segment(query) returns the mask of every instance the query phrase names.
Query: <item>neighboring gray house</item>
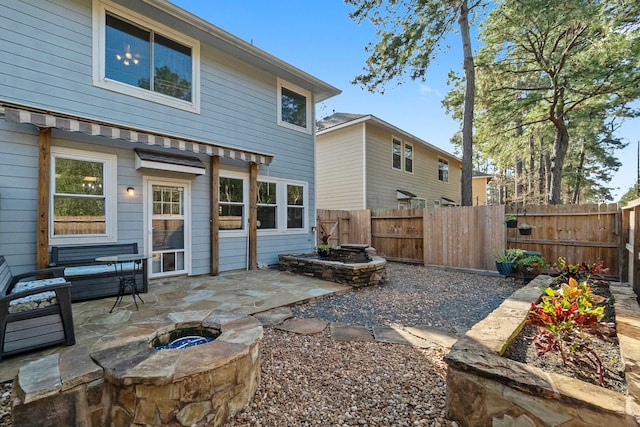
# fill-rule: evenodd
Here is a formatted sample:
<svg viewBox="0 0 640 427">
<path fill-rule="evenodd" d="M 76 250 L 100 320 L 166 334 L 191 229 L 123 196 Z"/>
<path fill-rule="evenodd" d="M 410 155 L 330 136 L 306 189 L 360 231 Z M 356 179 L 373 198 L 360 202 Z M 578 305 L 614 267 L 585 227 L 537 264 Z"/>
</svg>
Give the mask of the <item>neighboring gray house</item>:
<svg viewBox="0 0 640 427">
<path fill-rule="evenodd" d="M 372 115 L 344 113 L 335 113 L 317 122 L 316 149 L 316 179 L 317 207 L 321 209 L 396 209 L 456 205 L 460 203 L 461 160 L 453 155 L 422 140 Z"/>
<path fill-rule="evenodd" d="M 315 223 L 314 132 L 315 104 L 340 93 L 338 89 L 282 61 L 165 0 L 13 0 L 0 2 L 0 251 L 16 274 L 46 264 L 51 246 L 135 242 L 149 256 L 149 277 L 185 274 L 204 274 L 276 263 L 279 252 L 309 252 L 316 242 L 311 230 Z"/>
</svg>

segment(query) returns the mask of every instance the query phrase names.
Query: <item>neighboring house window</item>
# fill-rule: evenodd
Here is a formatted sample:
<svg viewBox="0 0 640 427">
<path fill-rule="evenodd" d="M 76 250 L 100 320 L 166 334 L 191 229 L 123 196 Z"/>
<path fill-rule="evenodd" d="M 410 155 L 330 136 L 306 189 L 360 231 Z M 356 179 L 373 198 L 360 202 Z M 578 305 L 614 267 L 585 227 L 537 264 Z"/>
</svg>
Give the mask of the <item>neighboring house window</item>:
<svg viewBox="0 0 640 427">
<path fill-rule="evenodd" d="M 277 229 L 278 224 L 277 220 L 278 212 L 277 184 L 274 182 L 258 181 L 257 219 L 258 223 L 257 227 L 261 230 L 268 229 Z"/>
<path fill-rule="evenodd" d="M 287 229 L 302 229 L 304 226 L 305 202 L 304 191 L 304 186 L 287 184 Z"/>
<path fill-rule="evenodd" d="M 199 66 L 199 46 L 197 42 L 121 7 L 108 2 L 99 2 L 100 6 L 96 24 L 101 47 L 94 54 L 94 83 L 99 86 L 134 96 L 190 110 L 198 110 Z"/>
<path fill-rule="evenodd" d="M 277 82 L 278 112 L 278 125 L 311 134 L 311 119 L 312 115 L 311 102 L 311 94 L 310 92 L 292 84 L 286 82 L 278 78 Z"/>
<path fill-rule="evenodd" d="M 413 173 L 413 147 L 412 145 L 405 142 L 404 147 L 405 172 L 412 173 Z"/>
<path fill-rule="evenodd" d="M 245 207 L 244 202 L 245 198 L 244 189 L 244 181 L 242 178 L 220 177 L 219 194 L 219 230 L 243 230 L 245 221 Z"/>
<path fill-rule="evenodd" d="M 392 139 L 392 167 L 398 170 L 402 170 L 402 142 L 396 139 Z"/>
<path fill-rule="evenodd" d="M 117 241 L 116 175 L 117 171 L 117 157 L 113 155 L 60 148 L 51 149 L 52 168 L 50 210 L 50 243 L 57 244 L 101 243 Z"/>
<path fill-rule="evenodd" d="M 438 179 L 443 182 L 448 182 L 448 174 L 449 168 L 448 161 L 442 159 L 438 159 Z"/>
</svg>

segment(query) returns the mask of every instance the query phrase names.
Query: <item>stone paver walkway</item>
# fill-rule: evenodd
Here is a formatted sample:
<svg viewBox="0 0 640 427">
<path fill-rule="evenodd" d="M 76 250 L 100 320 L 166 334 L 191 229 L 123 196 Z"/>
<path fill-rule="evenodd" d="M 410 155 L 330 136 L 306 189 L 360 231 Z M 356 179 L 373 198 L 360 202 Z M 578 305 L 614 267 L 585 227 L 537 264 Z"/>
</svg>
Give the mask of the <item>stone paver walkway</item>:
<svg viewBox="0 0 640 427">
<path fill-rule="evenodd" d="M 410 345 L 420 348 L 431 348 L 438 346 L 449 348 L 456 342 L 459 337 L 445 330 L 428 326 L 422 326 L 406 327 L 398 325 L 386 327 L 375 327 L 371 329 L 361 326 L 330 322 L 314 318 L 294 318 L 290 307 L 281 307 L 266 311 L 254 315 L 263 325 L 290 332 L 305 335 L 311 335 L 321 333 L 329 326 L 331 338 L 338 341 L 362 341 L 391 343 L 396 344 Z"/>
</svg>

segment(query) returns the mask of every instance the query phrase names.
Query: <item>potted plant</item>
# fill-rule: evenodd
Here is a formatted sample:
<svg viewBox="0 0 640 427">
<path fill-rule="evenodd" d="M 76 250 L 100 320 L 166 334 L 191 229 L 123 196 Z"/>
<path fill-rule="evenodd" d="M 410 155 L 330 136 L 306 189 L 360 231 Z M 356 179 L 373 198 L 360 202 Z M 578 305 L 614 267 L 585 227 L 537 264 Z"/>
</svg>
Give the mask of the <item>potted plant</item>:
<svg viewBox="0 0 640 427">
<path fill-rule="evenodd" d="M 332 247 L 330 245 L 326 244 L 321 244 L 316 247 L 316 251 L 318 255 L 319 258 L 324 259 L 328 259 L 331 253 L 331 251 Z"/>
<path fill-rule="evenodd" d="M 524 223 L 523 223 L 518 226 L 518 227 L 520 235 L 530 235 L 532 231 L 532 226 L 528 224 Z"/>
<path fill-rule="evenodd" d="M 514 269 L 518 272 L 522 273 L 525 278 L 531 278 L 536 276 L 540 274 L 548 272 L 549 268 L 549 265 L 542 255 L 537 254 L 525 253 L 524 255 L 516 260 L 514 264 Z"/>
<path fill-rule="evenodd" d="M 506 214 L 505 217 L 505 223 L 508 228 L 516 228 L 517 224 L 517 218 L 515 214 Z"/>
<path fill-rule="evenodd" d="M 525 251 L 521 249 L 510 248 L 499 252 L 496 256 L 496 268 L 501 275 L 505 276 L 509 276 L 513 274 L 514 270 L 514 265 L 517 260 L 523 255 Z"/>
</svg>

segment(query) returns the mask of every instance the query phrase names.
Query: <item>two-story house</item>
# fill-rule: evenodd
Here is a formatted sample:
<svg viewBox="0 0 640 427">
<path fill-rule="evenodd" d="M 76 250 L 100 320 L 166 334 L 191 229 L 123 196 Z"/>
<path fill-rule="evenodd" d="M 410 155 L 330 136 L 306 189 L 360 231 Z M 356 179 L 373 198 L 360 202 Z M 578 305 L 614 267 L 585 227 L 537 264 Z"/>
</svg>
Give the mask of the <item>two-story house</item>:
<svg viewBox="0 0 640 427">
<path fill-rule="evenodd" d="M 335 113 L 317 122 L 316 151 L 317 180 L 316 185 L 318 209 L 376 209 L 419 208 L 460 204 L 461 160 L 454 156 L 372 115 Z"/>
<path fill-rule="evenodd" d="M 314 245 L 315 206 L 314 147 L 315 104 L 340 93 L 338 89 L 164 0 L 12 0 L 0 2 L 0 251 L 17 272 L 47 265 L 49 248 L 56 246 L 137 242 L 139 249 L 149 256 L 149 278 L 180 274 L 204 274 L 276 263 L 278 253 L 311 251 Z"/>
</svg>

